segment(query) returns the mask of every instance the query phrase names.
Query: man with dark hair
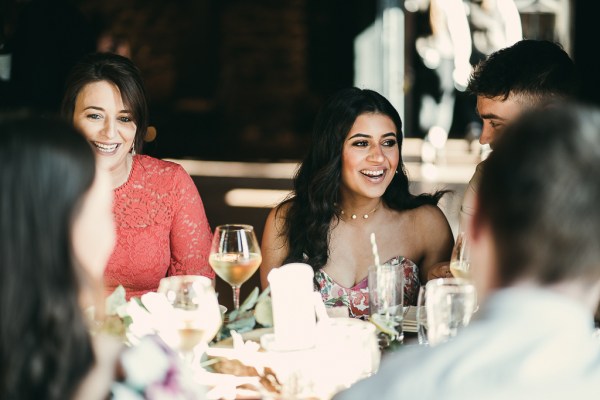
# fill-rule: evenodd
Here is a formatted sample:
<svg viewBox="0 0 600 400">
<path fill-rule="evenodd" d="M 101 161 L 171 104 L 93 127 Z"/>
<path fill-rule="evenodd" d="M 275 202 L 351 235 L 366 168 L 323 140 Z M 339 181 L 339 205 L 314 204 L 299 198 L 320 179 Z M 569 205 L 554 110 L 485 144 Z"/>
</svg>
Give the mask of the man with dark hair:
<svg viewBox="0 0 600 400">
<path fill-rule="evenodd" d="M 496 142 L 495 150 L 486 161 L 469 235 L 473 245 L 472 272 L 481 306 L 470 324 L 452 340 L 432 348 L 408 347 L 386 357 L 377 375 L 360 382 L 335 398 L 342 400 L 374 397 L 381 399 L 593 399 L 600 393 L 600 338 L 595 336 L 592 314 L 600 298 L 600 209 L 597 205 L 600 189 L 600 111 L 576 106 L 562 105 L 527 112 L 510 125 Z"/>
<path fill-rule="evenodd" d="M 535 107 L 539 107 L 557 100 L 574 96 L 577 88 L 575 66 L 565 51 L 556 43 L 538 40 L 522 40 L 511 46 L 497 51 L 476 66 L 468 84 L 467 90 L 477 96 L 477 111 L 483 121 L 483 127 L 479 141 L 483 145 L 488 145 L 493 149 L 496 140 L 508 124 L 524 110 Z M 463 199 L 460 216 L 460 230 L 464 230 L 468 225 L 468 221 L 473 214 L 475 195 L 484 163 L 480 163 L 468 186 Z"/>
</svg>

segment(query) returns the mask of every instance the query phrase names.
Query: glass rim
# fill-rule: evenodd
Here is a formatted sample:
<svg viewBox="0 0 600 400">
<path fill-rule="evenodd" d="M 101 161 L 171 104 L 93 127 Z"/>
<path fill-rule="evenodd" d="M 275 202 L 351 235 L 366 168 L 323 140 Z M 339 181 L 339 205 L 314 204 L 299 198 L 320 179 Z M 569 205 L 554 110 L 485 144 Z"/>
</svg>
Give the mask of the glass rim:
<svg viewBox="0 0 600 400">
<path fill-rule="evenodd" d="M 228 229 L 235 230 L 244 230 L 253 231 L 254 229 L 255 228 L 251 225 L 247 224 L 222 224 L 215 227 L 215 231 L 220 230 Z"/>
<path fill-rule="evenodd" d="M 431 279 L 424 284 L 425 290 L 429 287 L 445 285 L 455 285 L 474 286 L 474 284 L 471 280 L 463 278 L 451 277 L 446 278 L 439 278 Z"/>
<path fill-rule="evenodd" d="M 201 275 L 197 275 L 189 274 L 187 275 L 173 275 L 161 278 L 159 282 L 159 288 L 161 282 L 165 282 L 165 284 L 172 282 L 179 284 L 186 282 L 202 282 L 202 284 L 207 284 L 212 286 L 212 280 L 208 277 Z"/>
<path fill-rule="evenodd" d="M 370 270 L 378 268 L 376 267 L 389 269 L 391 268 L 395 268 L 400 269 L 407 266 L 404 264 L 408 264 L 410 266 L 418 266 L 411 260 L 403 256 L 398 256 L 391 259 L 392 260 L 397 258 L 398 259 L 398 263 L 391 264 L 386 261 L 385 263 L 381 263 L 377 265 L 375 264 L 370 264 L 367 269 Z"/>
</svg>

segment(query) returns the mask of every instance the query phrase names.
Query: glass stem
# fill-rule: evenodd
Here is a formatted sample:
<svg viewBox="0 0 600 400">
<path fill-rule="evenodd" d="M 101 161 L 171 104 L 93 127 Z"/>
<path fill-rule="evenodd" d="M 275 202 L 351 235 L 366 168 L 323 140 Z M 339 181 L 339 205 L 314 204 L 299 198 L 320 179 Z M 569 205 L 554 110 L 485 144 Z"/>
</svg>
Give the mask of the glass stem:
<svg viewBox="0 0 600 400">
<path fill-rule="evenodd" d="M 233 292 L 233 297 L 234 307 L 236 310 L 239 309 L 239 304 L 240 290 L 240 286 L 232 286 Z"/>
</svg>

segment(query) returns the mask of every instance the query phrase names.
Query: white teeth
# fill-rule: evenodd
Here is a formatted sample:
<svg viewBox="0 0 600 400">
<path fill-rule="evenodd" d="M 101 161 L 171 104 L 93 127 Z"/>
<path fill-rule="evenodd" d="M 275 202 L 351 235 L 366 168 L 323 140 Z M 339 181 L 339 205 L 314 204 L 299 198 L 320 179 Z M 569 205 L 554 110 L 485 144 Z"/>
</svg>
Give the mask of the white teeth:
<svg viewBox="0 0 600 400">
<path fill-rule="evenodd" d="M 115 151 L 119 144 L 114 144 L 108 145 L 96 142 L 93 142 L 94 146 L 100 150 L 100 151 L 109 153 Z"/>
<path fill-rule="evenodd" d="M 362 174 L 373 177 L 378 177 L 383 175 L 384 171 L 382 170 L 378 170 L 374 171 L 370 170 L 363 170 L 359 172 L 363 173 Z"/>
</svg>

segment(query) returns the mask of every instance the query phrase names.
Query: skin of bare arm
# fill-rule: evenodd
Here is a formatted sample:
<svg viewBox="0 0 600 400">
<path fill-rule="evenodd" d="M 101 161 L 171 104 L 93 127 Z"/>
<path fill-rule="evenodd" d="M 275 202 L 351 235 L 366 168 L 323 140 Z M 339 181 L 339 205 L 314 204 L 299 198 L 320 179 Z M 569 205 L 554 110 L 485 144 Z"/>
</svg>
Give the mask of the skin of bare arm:
<svg viewBox="0 0 600 400">
<path fill-rule="evenodd" d="M 450 257 L 454 243 L 453 234 L 446 218 L 442 211 L 438 207 L 430 206 L 422 206 L 417 209 L 415 226 L 421 227 L 418 232 L 424 253 L 423 258 L 420 264 L 420 278 L 422 283 L 434 278 L 451 276 L 448 267 Z"/>
<path fill-rule="evenodd" d="M 283 227 L 283 223 L 288 206 L 284 204 L 272 209 L 267 218 L 264 227 L 261 246 L 262 260 L 260 267 L 260 274 L 261 286 L 263 290 L 270 285 L 267 278 L 269 273 L 273 268 L 280 267 L 283 263 L 288 252 L 287 240 L 281 234 Z"/>
</svg>

